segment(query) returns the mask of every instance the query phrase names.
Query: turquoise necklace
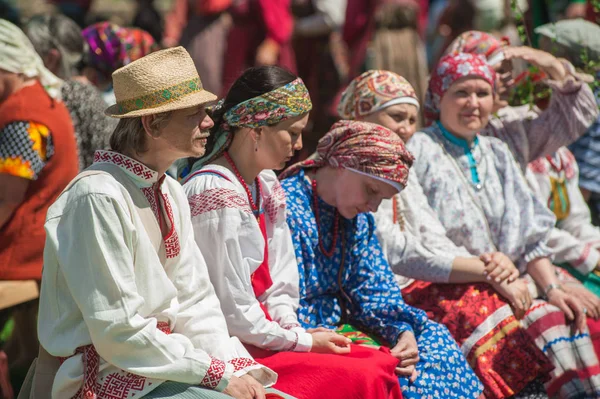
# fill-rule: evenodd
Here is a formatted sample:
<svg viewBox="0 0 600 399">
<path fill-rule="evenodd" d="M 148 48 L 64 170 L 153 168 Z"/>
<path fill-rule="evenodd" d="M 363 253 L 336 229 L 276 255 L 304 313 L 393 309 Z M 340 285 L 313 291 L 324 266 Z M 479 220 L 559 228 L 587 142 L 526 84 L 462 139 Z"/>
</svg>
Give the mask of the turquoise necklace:
<svg viewBox="0 0 600 399">
<path fill-rule="evenodd" d="M 464 151 L 469 163 L 469 167 L 471 174 L 471 179 L 472 183 L 477 191 L 481 190 L 482 185 L 477 168 L 477 163 L 473 155 L 472 151 L 479 143 L 479 139 L 476 135 L 471 145 L 464 139 L 457 137 L 451 133 L 442 125 L 440 121 L 437 121 L 436 123 L 445 139 L 446 139 L 453 144 L 462 148 Z"/>
</svg>

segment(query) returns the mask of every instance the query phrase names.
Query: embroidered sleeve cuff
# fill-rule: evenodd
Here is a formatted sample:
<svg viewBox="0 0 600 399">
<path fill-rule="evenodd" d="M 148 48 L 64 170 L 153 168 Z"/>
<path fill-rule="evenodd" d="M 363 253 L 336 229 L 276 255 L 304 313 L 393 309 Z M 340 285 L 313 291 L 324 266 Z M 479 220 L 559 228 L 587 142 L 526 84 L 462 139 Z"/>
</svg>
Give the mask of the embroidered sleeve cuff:
<svg viewBox="0 0 600 399">
<path fill-rule="evenodd" d="M 234 372 L 234 365 L 226 363 L 221 360 L 211 356 L 211 363 L 204 377 L 199 385 L 203 387 L 221 392 L 226 388 Z"/>
<path fill-rule="evenodd" d="M 274 385 L 277 380 L 277 374 L 270 369 L 249 358 L 235 358 L 227 362 L 235 368 L 233 375 L 237 377 L 241 377 L 248 374 L 264 386 L 267 387 Z"/>
<path fill-rule="evenodd" d="M 584 247 L 582 252 L 579 258 L 573 262 L 570 262 L 571 266 L 575 268 L 579 272 L 584 275 L 589 274 L 597 265 L 600 260 L 600 252 L 596 249 L 595 249 L 591 243 L 587 243 Z"/>
<path fill-rule="evenodd" d="M 311 350 L 313 342 L 312 335 L 306 332 L 299 332 L 293 331 L 297 334 L 298 337 L 298 341 L 294 350 L 296 352 L 308 352 Z"/>
<path fill-rule="evenodd" d="M 535 248 L 525 254 L 523 258 L 523 262 L 519 262 L 519 268 L 521 272 L 525 272 L 527 264 L 535 259 L 540 258 L 548 258 L 552 261 L 554 259 L 554 255 L 551 249 L 547 245 L 543 243 L 539 243 Z"/>
</svg>

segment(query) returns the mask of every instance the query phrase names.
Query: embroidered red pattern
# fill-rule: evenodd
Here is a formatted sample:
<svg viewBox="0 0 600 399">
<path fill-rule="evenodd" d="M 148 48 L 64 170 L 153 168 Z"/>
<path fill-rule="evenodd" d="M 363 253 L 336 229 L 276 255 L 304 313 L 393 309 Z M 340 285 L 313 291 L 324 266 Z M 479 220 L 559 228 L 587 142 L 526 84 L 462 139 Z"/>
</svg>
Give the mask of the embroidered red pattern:
<svg viewBox="0 0 600 399">
<path fill-rule="evenodd" d="M 286 201 L 285 192 L 281 186 L 280 182 L 277 182 L 272 189 L 271 195 L 264 200 L 264 209 L 268 216 L 271 223 L 275 224 L 277 219 L 278 213 L 280 210 L 284 210 L 286 205 Z"/>
<path fill-rule="evenodd" d="M 158 221 L 160 217 L 159 214 L 158 202 L 157 204 L 155 192 L 153 187 L 147 187 L 145 188 L 141 188 L 141 190 L 144 195 L 150 204 L 152 210 Z"/>
<path fill-rule="evenodd" d="M 165 203 L 166 212 L 171 226 L 171 230 L 169 234 L 165 239 L 165 243 L 166 253 L 167 258 L 172 258 L 178 256 L 180 252 L 180 245 L 178 236 L 177 232 L 175 228 L 175 224 L 173 212 L 170 202 L 166 194 L 162 194 L 164 205 Z"/>
<path fill-rule="evenodd" d="M 232 365 L 233 365 L 234 368 L 234 372 L 245 369 L 245 368 L 258 365 L 254 360 L 247 358 L 234 358 L 227 362 Z"/>
<path fill-rule="evenodd" d="M 227 208 L 239 209 L 248 214 L 252 214 L 247 199 L 243 198 L 239 193 L 232 189 L 220 188 L 206 190 L 200 194 L 195 194 L 188 198 L 192 217 L 197 216 L 212 211 Z"/>
<path fill-rule="evenodd" d="M 548 171 L 547 161 L 544 156 L 529 163 L 529 167 L 534 173 L 539 174 L 544 174 Z"/>
<path fill-rule="evenodd" d="M 201 386 L 206 387 L 211 389 L 215 389 L 219 384 L 225 372 L 226 364 L 222 361 L 211 356 L 211 362 L 209 367 L 204 378 L 200 383 Z"/>
<path fill-rule="evenodd" d="M 576 261 L 572 263 L 572 266 L 576 268 L 580 266 L 586 261 L 589 256 L 592 249 L 592 245 L 591 243 L 587 243 L 584 247 L 582 254 L 580 256 Z"/>
<path fill-rule="evenodd" d="M 156 177 L 156 173 L 141 163 L 135 160 L 113 151 L 96 151 L 94 157 L 94 163 L 103 162 L 111 163 L 121 167 L 142 178 L 148 180 L 150 180 Z"/>
<path fill-rule="evenodd" d="M 117 372 L 108 374 L 103 380 L 101 387 L 97 394 L 97 398 L 102 399 L 124 399 L 134 395 L 134 391 L 142 391 L 146 386 L 146 378 L 127 372 L 122 373 Z"/>
</svg>

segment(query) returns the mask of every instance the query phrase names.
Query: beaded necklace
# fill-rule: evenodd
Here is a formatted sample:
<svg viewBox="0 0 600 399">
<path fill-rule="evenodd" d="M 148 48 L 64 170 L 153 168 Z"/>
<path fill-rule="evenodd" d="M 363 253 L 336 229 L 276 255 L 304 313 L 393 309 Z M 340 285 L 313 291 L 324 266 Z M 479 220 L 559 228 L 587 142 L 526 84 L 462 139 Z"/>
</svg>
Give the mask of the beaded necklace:
<svg viewBox="0 0 600 399">
<path fill-rule="evenodd" d="M 257 176 L 255 179 L 255 184 L 257 188 L 257 196 L 258 204 L 254 201 L 252 193 L 249 187 L 244 180 L 228 152 L 224 152 L 224 157 L 230 165 L 236 177 L 246 191 L 251 208 L 254 215 L 258 220 L 261 214 L 260 203 L 262 195 L 262 189 L 261 184 Z"/>
<path fill-rule="evenodd" d="M 318 207 L 318 203 L 317 184 L 316 179 L 312 178 L 313 200 L 313 208 L 316 220 L 317 227 L 317 231 L 319 238 L 319 247 L 321 251 L 326 257 L 331 258 L 333 255 L 337 244 L 339 229 L 339 214 L 337 210 L 335 210 L 333 230 L 333 239 L 332 244 L 329 250 L 326 250 L 323 242 L 321 234 L 318 232 L 320 224 L 320 220 Z"/>
</svg>

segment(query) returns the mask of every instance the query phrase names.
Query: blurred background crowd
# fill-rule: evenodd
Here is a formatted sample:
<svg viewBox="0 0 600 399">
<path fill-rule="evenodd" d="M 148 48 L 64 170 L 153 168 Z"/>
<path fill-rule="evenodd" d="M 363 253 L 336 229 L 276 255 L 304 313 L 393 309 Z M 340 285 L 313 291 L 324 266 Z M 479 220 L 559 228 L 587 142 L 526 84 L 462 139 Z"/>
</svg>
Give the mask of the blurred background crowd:
<svg viewBox="0 0 600 399">
<path fill-rule="evenodd" d="M 71 116 L 77 147 L 79 171 L 92 164 L 94 150 L 108 147 L 108 141 L 117 121 L 104 115 L 104 108 L 115 103 L 111 75 L 117 69 L 158 49 L 181 45 L 191 53 L 206 90 L 223 95 L 244 69 L 254 65 L 280 65 L 298 74 L 305 82 L 311 94 L 314 109 L 303 137 L 304 147 L 292 162 L 305 158 L 315 150 L 318 140 L 338 118 L 336 110 L 341 92 L 351 79 L 369 69 L 382 69 L 398 73 L 409 80 L 422 102 L 426 90 L 430 68 L 436 63 L 453 40 L 466 31 L 477 30 L 489 32 L 511 44 L 543 48 L 558 56 L 567 56 L 580 71 L 597 78 L 589 82 L 598 94 L 599 45 L 600 37 L 588 38 L 592 44 L 583 49 L 577 44 L 587 30 L 557 32 L 540 29 L 543 25 L 566 19 L 585 19 L 592 25 L 600 22 L 600 1 L 558 0 L 136 0 L 0 0 L 0 18 L 10 21 L 23 30 L 48 69 L 63 81 L 57 88 Z M 0 340 L 9 341 L 4 348 L 10 362 L 0 353 L 0 392 L 15 392 L 37 351 L 37 339 L 35 335 L 35 306 L 24 306 L 17 312 L 0 312 L 0 327 L 5 326 Z M 539 72 L 523 62 L 515 67 L 516 86 L 511 97 L 511 105 L 543 106 L 549 95 L 546 88 L 536 84 L 541 78 Z M 53 150 L 49 142 L 46 152 L 38 157 L 35 164 L 10 166 L 14 168 L 26 168 L 13 175 L 36 177 Z M 586 195 L 593 205 L 600 190 L 590 185 Z M 0 252 L 11 243 L 0 235 Z M 589 173 L 600 174 L 592 164 Z M 15 323 L 20 325 L 19 334 L 14 334 Z M 0 104 L 5 100 L 0 86 Z M 0 220 L 1 228 L 7 220 Z"/>
</svg>

